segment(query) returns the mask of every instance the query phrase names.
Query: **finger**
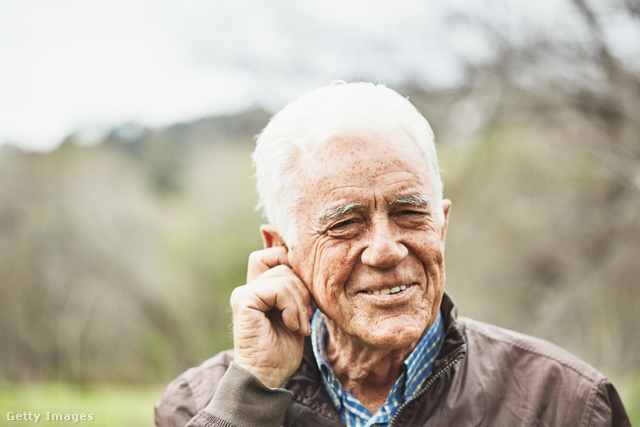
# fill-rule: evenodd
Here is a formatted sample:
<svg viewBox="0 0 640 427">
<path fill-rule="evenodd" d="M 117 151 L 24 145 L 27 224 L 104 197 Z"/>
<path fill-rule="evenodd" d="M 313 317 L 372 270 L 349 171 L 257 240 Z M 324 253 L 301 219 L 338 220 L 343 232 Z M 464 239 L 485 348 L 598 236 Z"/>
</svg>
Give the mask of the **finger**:
<svg viewBox="0 0 640 427">
<path fill-rule="evenodd" d="M 305 309 L 301 303 L 302 297 L 297 286 L 291 283 L 295 281 L 293 278 L 287 278 L 287 283 L 283 285 L 282 282 L 268 291 L 260 292 L 267 287 L 262 287 L 261 291 L 256 291 L 255 296 L 259 298 L 259 304 L 257 308 L 265 313 L 275 308 L 281 312 L 281 316 L 285 326 L 292 331 L 299 331 L 305 324 L 300 322 L 300 311 Z"/>
<path fill-rule="evenodd" d="M 281 246 L 274 247 L 257 251 L 251 253 L 249 257 L 247 277 L 247 283 L 252 281 L 265 272 L 279 265 L 290 266 L 288 259 L 288 251 L 286 247 Z"/>
<path fill-rule="evenodd" d="M 288 329 L 307 335 L 310 333 L 309 313 L 310 309 L 311 296 L 306 286 L 288 267 L 280 265 L 273 268 L 262 275 L 260 279 L 248 285 L 248 290 L 258 298 L 253 308 L 265 313 L 274 308 L 282 312 L 282 317 Z"/>
<path fill-rule="evenodd" d="M 318 306 L 315 300 L 311 294 L 310 295 L 310 300 L 308 308 L 308 312 L 309 320 L 312 319 L 313 316 L 318 308 Z"/>
<path fill-rule="evenodd" d="M 311 307 L 311 303 L 312 297 L 306 285 L 296 276 L 295 284 L 296 286 L 296 292 L 294 292 L 298 306 L 298 315 L 299 317 L 298 321 L 300 325 L 300 332 L 304 335 L 311 335 L 311 330 L 310 321 L 313 311 Z"/>
<path fill-rule="evenodd" d="M 301 294 L 303 299 L 301 303 L 303 306 L 300 311 L 300 324 L 304 325 L 302 332 L 306 335 L 311 335 L 311 326 L 310 322 L 315 312 L 316 306 L 312 296 L 307 285 L 294 273 L 299 280 L 296 281 L 296 284 L 300 289 Z M 288 262 L 289 252 L 288 249 L 286 254 L 287 258 L 287 266 L 292 264 Z"/>
<path fill-rule="evenodd" d="M 300 325 L 300 332 L 305 335 L 309 335 L 311 333 L 310 320 L 314 311 L 311 305 L 312 297 L 307 286 L 289 267 L 281 266 L 277 266 L 264 275 L 268 275 L 271 273 L 281 273 L 291 280 L 290 284 L 292 293 L 298 307 L 298 321 Z"/>
<path fill-rule="evenodd" d="M 304 335 L 310 334 L 311 330 L 308 315 L 311 297 L 307 288 L 301 280 L 296 275 L 291 272 L 288 276 L 289 280 L 284 288 L 283 297 L 280 301 L 276 301 L 275 307 L 283 312 L 283 319 L 288 321 L 287 327 L 293 331 L 297 331 Z M 278 305 L 281 301 L 283 305 Z"/>
<path fill-rule="evenodd" d="M 288 286 L 292 286 L 301 297 L 301 299 L 297 299 L 298 305 L 306 307 L 313 312 L 312 301 L 312 297 L 306 285 L 290 267 L 283 265 L 278 265 L 261 274 L 258 279 L 248 284 L 249 288 L 258 287 L 273 286 L 273 284 L 282 281 Z M 257 288 L 255 292 L 260 292 Z M 307 310 L 302 310 L 303 314 Z"/>
<path fill-rule="evenodd" d="M 259 273 L 257 283 L 254 281 L 250 282 L 251 287 L 256 286 L 263 287 L 268 286 L 272 286 L 272 280 L 279 280 L 287 279 L 296 290 L 293 296 L 297 307 L 296 314 L 297 320 L 292 318 L 294 311 L 290 309 L 283 313 L 284 317 L 287 321 L 287 327 L 291 326 L 305 335 L 309 335 L 311 331 L 309 319 L 313 316 L 313 310 L 310 306 L 311 302 L 311 297 L 306 286 L 302 281 L 292 270 L 289 266 L 288 257 L 288 251 L 282 247 L 274 247 L 252 253 L 250 257 L 250 271 L 249 276 L 254 276 Z M 265 293 L 263 302 L 270 307 L 264 306 L 258 310 L 266 312 L 274 306 L 269 296 Z M 264 289 L 255 289 L 255 292 L 259 295 L 268 290 Z M 285 307 L 278 307 L 279 310 Z"/>
<path fill-rule="evenodd" d="M 300 312 L 301 319 L 300 320 L 301 325 L 303 325 L 302 332 L 306 335 L 311 335 L 311 324 L 310 322 L 313 316 L 315 310 L 313 309 L 312 304 L 313 298 L 306 285 L 301 281 L 303 288 L 301 292 L 302 302 L 303 307 Z"/>
</svg>

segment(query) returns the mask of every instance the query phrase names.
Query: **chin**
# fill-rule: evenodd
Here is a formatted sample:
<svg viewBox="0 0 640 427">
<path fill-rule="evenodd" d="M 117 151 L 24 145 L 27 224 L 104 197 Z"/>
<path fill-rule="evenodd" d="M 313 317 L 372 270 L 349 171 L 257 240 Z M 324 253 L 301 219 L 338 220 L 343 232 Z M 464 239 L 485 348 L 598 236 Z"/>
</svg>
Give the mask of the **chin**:
<svg viewBox="0 0 640 427">
<path fill-rule="evenodd" d="M 421 339 L 427 327 L 427 322 L 418 322 L 413 319 L 409 322 L 405 322 L 400 318 L 384 320 L 369 325 L 359 336 L 366 344 L 377 347 L 391 349 L 397 349 L 409 347 Z"/>
</svg>

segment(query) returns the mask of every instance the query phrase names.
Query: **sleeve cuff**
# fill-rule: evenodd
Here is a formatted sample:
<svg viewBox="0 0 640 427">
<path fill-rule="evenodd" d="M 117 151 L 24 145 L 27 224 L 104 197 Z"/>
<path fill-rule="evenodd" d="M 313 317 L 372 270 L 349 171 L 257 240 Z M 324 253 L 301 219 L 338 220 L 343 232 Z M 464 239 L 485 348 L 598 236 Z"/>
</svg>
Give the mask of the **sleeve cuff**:
<svg viewBox="0 0 640 427">
<path fill-rule="evenodd" d="M 204 410 L 219 419 L 226 421 L 233 425 L 240 426 L 253 426 L 276 427 L 281 426 L 288 406 L 294 393 L 284 389 L 273 389 L 266 386 L 255 376 L 245 369 L 232 362 L 223 377 L 212 400 Z"/>
</svg>

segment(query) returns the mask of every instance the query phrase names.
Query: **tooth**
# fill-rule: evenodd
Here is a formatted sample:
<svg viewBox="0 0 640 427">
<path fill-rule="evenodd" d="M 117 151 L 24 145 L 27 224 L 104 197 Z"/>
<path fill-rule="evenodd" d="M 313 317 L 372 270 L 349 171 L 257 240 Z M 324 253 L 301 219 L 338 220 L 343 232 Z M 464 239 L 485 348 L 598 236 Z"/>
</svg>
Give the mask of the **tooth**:
<svg viewBox="0 0 640 427">
<path fill-rule="evenodd" d="M 407 287 L 406 285 L 402 285 L 401 287 L 400 285 L 400 291 L 402 291 L 406 289 Z"/>
<path fill-rule="evenodd" d="M 380 293 L 380 290 L 375 290 L 371 293 L 374 295 L 380 295 L 381 291 Z"/>
<path fill-rule="evenodd" d="M 392 288 L 390 292 L 393 294 L 400 292 L 401 288 L 400 290 L 400 287 L 396 287 Z"/>
<path fill-rule="evenodd" d="M 384 290 L 380 290 L 380 294 L 383 295 L 389 295 L 390 293 L 390 289 L 382 289 Z"/>
</svg>

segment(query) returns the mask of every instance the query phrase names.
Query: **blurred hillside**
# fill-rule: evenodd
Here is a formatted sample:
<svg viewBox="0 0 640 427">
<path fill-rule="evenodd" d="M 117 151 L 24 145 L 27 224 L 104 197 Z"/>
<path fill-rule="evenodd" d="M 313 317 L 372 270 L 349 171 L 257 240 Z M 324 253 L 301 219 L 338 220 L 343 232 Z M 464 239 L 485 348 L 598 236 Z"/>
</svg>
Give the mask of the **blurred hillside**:
<svg viewBox="0 0 640 427">
<path fill-rule="evenodd" d="M 8 380 L 61 379 L 88 382 L 100 380 L 157 381 L 230 345 L 227 308 L 230 289 L 244 282 L 247 253 L 260 245 L 259 233 L 260 216 L 255 212 L 250 162 L 253 136 L 267 121 L 265 112 L 253 111 L 239 116 L 207 119 L 158 130 L 144 129 L 130 124 L 114 130 L 103 143 L 90 147 L 77 146 L 72 135 L 55 151 L 48 154 L 29 154 L 5 147 L 0 153 L 0 328 L 1 377 Z"/>
<path fill-rule="evenodd" d="M 265 111 L 251 111 L 235 116 L 211 118 L 155 130 L 129 124 L 115 130 L 100 144 L 89 147 L 76 145 L 73 134 L 55 151 L 48 154 L 31 154 L 5 147 L 0 152 L 0 310 L 2 378 L 13 381 L 62 379 L 81 382 L 110 381 L 152 382 L 166 380 L 218 351 L 230 347 L 228 301 L 232 288 L 244 282 L 247 254 L 261 246 L 250 162 L 254 136 L 269 120 Z M 640 316 L 636 308 L 639 298 L 640 192 L 616 174 L 571 135 L 538 117 L 526 122 L 502 113 L 498 124 L 478 119 L 474 133 L 461 134 L 458 113 L 475 102 L 466 90 L 436 94 L 414 88 L 404 90 L 432 122 L 438 136 L 446 197 L 454 200 L 447 250 L 448 289 L 461 306 L 461 313 L 549 339 L 570 349 L 605 371 L 624 372 L 640 367 Z M 500 105 L 521 94 L 502 92 Z"/>
<path fill-rule="evenodd" d="M 503 25 L 497 12 L 489 22 L 472 15 L 451 18 L 470 28 L 480 28 L 492 50 L 490 61 L 466 63 L 464 78 L 455 88 L 437 90 L 413 78 L 396 90 L 408 96 L 433 125 L 439 149 L 446 196 L 454 201 L 447 245 L 447 288 L 459 305 L 461 314 L 543 337 L 571 350 L 606 373 L 618 377 L 640 375 L 640 261 L 640 78 L 638 64 L 623 61 L 603 35 L 612 15 L 623 13 L 631 22 L 640 23 L 640 10 L 631 2 L 614 2 L 595 10 L 578 0 L 572 1 L 582 25 L 578 34 L 551 34 L 523 22 L 515 38 L 512 25 Z M 8 146 L 0 146 L 0 379 L 9 381 L 60 380 L 89 384 L 93 382 L 163 382 L 230 345 L 228 299 L 233 287 L 244 283 L 247 255 L 261 245 L 250 161 L 254 135 L 266 124 L 270 113 L 254 110 L 232 116 L 214 117 L 154 130 L 132 123 L 115 128 L 105 139 L 87 147 L 79 135 L 70 135 L 58 149 L 48 154 L 27 153 Z"/>
</svg>

